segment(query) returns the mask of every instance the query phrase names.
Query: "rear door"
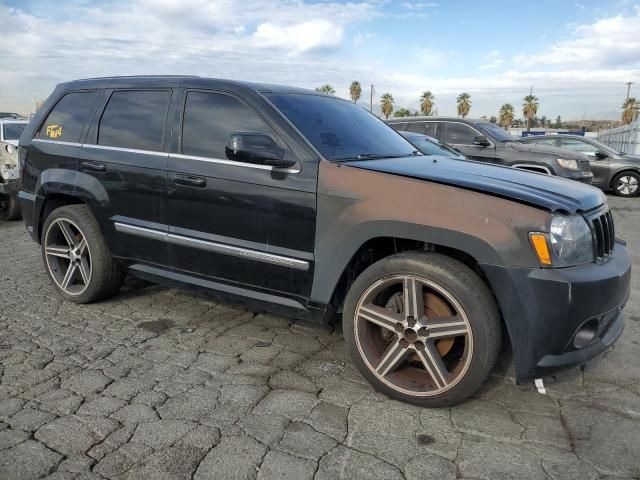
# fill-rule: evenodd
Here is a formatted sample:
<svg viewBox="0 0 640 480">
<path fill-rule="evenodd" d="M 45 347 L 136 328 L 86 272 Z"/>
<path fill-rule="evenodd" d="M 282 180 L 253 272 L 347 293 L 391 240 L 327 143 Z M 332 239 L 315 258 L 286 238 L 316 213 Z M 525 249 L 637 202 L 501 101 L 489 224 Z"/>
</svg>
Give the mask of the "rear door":
<svg viewBox="0 0 640 480">
<path fill-rule="evenodd" d="M 113 255 L 137 261 L 166 265 L 168 258 L 166 239 L 166 172 L 168 155 L 165 151 L 166 121 L 172 95 L 172 89 L 150 89 L 104 90 L 102 94 L 102 107 L 98 110 L 86 141 L 80 150 L 79 172 L 77 184 L 79 190 L 86 192 L 88 197 L 95 199 L 94 211 L 99 212 L 99 221 Z"/>
<path fill-rule="evenodd" d="M 611 157 L 606 157 L 602 158 L 595 155 L 599 150 L 599 148 L 584 140 L 572 138 L 560 138 L 558 147 L 579 152 L 587 156 L 589 160 L 593 177 L 593 185 L 604 185 L 608 183 Z"/>
<path fill-rule="evenodd" d="M 311 289 L 316 215 L 316 186 L 317 166 L 299 164 L 294 168 L 283 170 L 264 165 L 233 161 L 228 158 L 225 149 L 231 133 L 259 133 L 271 136 L 285 151 L 285 157 L 295 158 L 293 151 L 264 115 L 242 98 L 229 92 L 205 90 L 190 90 L 184 92 L 181 128 L 179 128 L 178 153 L 170 155 L 168 172 L 168 212 L 170 256 L 173 268 L 226 283 L 284 295 L 308 297 Z"/>
<path fill-rule="evenodd" d="M 439 122 L 431 121 L 418 121 L 414 122 L 410 122 L 405 130 L 412 132 L 430 136 L 430 137 L 437 138 L 437 128 Z"/>
<path fill-rule="evenodd" d="M 474 137 L 483 135 L 472 127 L 464 123 L 452 121 L 444 121 L 439 129 L 439 139 L 457 150 L 461 151 L 468 159 L 483 161 L 492 163 L 496 163 L 496 151 L 493 143 L 489 146 L 474 145 Z"/>
</svg>

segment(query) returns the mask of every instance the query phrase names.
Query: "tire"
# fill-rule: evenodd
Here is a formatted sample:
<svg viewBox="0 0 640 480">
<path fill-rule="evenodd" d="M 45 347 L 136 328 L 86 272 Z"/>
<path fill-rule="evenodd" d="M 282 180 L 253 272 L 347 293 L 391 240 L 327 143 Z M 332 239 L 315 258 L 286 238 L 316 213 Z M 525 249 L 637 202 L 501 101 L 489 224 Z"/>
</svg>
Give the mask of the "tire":
<svg viewBox="0 0 640 480">
<path fill-rule="evenodd" d="M 637 197 L 640 193 L 640 173 L 631 171 L 624 171 L 615 176 L 612 182 L 612 188 L 615 194 L 615 195 L 623 197 Z"/>
<path fill-rule="evenodd" d="M 394 399 L 425 407 L 446 407 L 460 403 L 473 394 L 484 382 L 495 365 L 501 345 L 501 327 L 499 310 L 489 289 L 476 273 L 457 260 L 440 254 L 417 252 L 408 252 L 385 258 L 367 268 L 353 283 L 346 297 L 343 314 L 343 330 L 346 344 L 355 365 L 364 377 L 379 391 Z"/>
<path fill-rule="evenodd" d="M 0 200 L 0 219 L 6 221 L 10 221 L 19 220 L 21 217 L 21 210 L 19 202 L 17 197 L 14 193 L 9 195 L 4 195 Z"/>
<path fill-rule="evenodd" d="M 86 205 L 68 205 L 53 210 L 45 221 L 42 231 L 41 248 L 44 264 L 51 281 L 64 298 L 73 302 L 83 304 L 106 299 L 116 294 L 124 280 L 125 274 L 115 260 L 111 257 L 96 220 Z"/>
</svg>

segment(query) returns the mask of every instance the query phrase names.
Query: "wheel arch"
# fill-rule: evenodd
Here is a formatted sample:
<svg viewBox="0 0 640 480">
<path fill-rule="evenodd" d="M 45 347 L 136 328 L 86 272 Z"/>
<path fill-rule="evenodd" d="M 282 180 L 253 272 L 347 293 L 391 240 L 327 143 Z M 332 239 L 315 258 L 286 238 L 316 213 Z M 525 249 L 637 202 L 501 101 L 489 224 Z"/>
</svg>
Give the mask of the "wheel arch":
<svg viewBox="0 0 640 480">
<path fill-rule="evenodd" d="M 640 168 L 635 168 L 628 166 L 624 166 L 626 167 L 622 167 L 616 171 L 611 175 L 611 179 L 609 185 L 610 188 L 615 188 L 614 183 L 614 182 L 619 175 L 626 173 L 633 173 L 637 175 L 640 175 Z"/>
</svg>

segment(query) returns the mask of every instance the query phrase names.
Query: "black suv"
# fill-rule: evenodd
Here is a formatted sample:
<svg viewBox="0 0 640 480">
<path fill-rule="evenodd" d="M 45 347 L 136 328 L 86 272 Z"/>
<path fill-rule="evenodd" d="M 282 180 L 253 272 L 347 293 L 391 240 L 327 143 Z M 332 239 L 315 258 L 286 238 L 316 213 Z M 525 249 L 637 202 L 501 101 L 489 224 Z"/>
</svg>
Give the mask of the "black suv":
<svg viewBox="0 0 640 480">
<path fill-rule="evenodd" d="M 475 162 L 423 155 L 385 123 L 353 103 L 316 92 L 283 87 L 192 77 L 138 77 L 83 80 L 59 85 L 22 135 L 19 151 L 23 186 L 20 195 L 27 229 L 41 246 L 44 264 L 54 286 L 64 298 L 81 304 L 114 296 L 127 274 L 240 301 L 248 306 L 315 321 L 333 321 L 340 313 L 346 344 L 358 369 L 377 389 L 397 399 L 428 406 L 451 405 L 468 397 L 481 385 L 493 367 L 505 331 L 512 343 L 518 382 L 527 381 L 599 355 L 619 337 L 624 325 L 622 310 L 629 295 L 630 259 L 623 242 L 615 238 L 613 220 L 602 191 L 573 181 Z"/>
<path fill-rule="evenodd" d="M 555 175 L 590 184 L 593 177 L 588 159 L 580 153 L 544 145 L 525 145 L 517 141 L 517 139 L 495 124 L 485 121 L 465 118 L 447 117 L 407 117 L 390 119 L 386 122 L 398 131 L 409 131 L 434 137 L 459 151 L 470 159 L 487 162 L 548 174 Z"/>
</svg>

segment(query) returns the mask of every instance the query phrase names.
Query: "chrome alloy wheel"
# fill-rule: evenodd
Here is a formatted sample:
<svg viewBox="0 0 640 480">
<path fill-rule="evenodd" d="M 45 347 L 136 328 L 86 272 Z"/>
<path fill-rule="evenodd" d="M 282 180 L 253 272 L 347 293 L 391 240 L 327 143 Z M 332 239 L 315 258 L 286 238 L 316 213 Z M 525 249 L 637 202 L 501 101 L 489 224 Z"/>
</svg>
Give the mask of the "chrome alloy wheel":
<svg viewBox="0 0 640 480">
<path fill-rule="evenodd" d="M 616 188 L 619 193 L 623 195 L 633 195 L 637 191 L 639 187 L 637 178 L 633 176 L 628 175 L 624 175 L 619 178 L 617 183 Z"/>
<path fill-rule="evenodd" d="M 372 373 L 384 383 L 395 390 L 409 395 L 426 397 L 440 394 L 452 388 L 464 377 L 470 365 L 473 352 L 473 335 L 467 315 L 457 300 L 443 288 L 426 279 L 410 275 L 401 275 L 381 279 L 366 290 L 357 304 L 354 325 L 354 337 L 361 356 Z"/>
<path fill-rule="evenodd" d="M 61 217 L 56 219 L 49 225 L 44 237 L 46 264 L 51 276 L 59 288 L 69 295 L 75 296 L 80 295 L 88 288 L 91 279 L 92 269 L 91 252 L 86 240 L 78 226 L 69 219 Z"/>
</svg>

